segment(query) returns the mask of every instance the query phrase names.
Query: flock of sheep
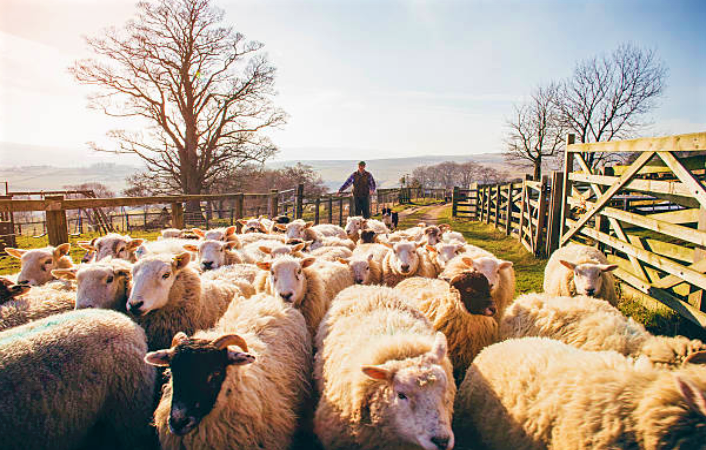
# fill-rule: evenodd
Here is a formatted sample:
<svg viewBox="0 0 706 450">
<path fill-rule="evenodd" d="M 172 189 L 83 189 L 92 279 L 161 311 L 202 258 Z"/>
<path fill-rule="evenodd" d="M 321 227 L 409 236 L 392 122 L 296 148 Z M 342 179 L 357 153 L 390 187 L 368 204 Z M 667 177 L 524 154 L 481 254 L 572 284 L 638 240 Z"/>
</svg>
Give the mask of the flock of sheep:
<svg viewBox="0 0 706 450">
<path fill-rule="evenodd" d="M 76 448 L 253 449 L 286 449 L 316 437 L 325 449 L 644 449 L 706 449 L 706 345 L 696 340 L 655 336 L 617 310 L 614 278 L 605 256 L 593 248 L 572 244 L 555 252 L 545 269 L 544 292 L 515 296 L 514 264 L 471 244 L 448 226 L 420 226 L 392 232 L 380 221 L 350 217 L 345 227 L 261 218 L 241 221 L 242 234 L 233 227 L 194 232 L 191 240 L 180 230 L 163 230 L 161 239 L 151 242 L 113 234 L 79 244 L 88 251 L 83 263 L 75 266 L 68 256 L 69 244 L 34 250 L 7 249 L 8 254 L 21 259 L 21 272 L 0 280 L 0 447 L 10 449 Z"/>
</svg>

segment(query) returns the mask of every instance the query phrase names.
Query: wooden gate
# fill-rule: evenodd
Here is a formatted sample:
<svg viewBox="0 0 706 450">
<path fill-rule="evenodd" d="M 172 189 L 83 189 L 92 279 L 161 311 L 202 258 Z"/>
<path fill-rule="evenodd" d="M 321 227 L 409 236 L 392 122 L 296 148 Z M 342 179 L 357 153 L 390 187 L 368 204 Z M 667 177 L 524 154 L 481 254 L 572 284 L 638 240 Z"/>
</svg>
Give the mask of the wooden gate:
<svg viewBox="0 0 706 450">
<path fill-rule="evenodd" d="M 706 142 L 706 132 L 676 136 L 587 144 L 574 144 L 574 136 L 570 135 L 567 142 L 564 173 L 565 199 L 562 210 L 560 242 L 562 246 L 574 239 L 598 246 L 620 267 L 615 273 L 628 293 L 646 296 L 662 302 L 697 324 L 706 327 L 706 301 L 702 301 L 706 280 L 706 191 L 703 183 Z M 601 173 L 588 166 L 583 154 L 592 152 L 615 153 L 632 156 L 630 164 L 608 168 Z"/>
</svg>

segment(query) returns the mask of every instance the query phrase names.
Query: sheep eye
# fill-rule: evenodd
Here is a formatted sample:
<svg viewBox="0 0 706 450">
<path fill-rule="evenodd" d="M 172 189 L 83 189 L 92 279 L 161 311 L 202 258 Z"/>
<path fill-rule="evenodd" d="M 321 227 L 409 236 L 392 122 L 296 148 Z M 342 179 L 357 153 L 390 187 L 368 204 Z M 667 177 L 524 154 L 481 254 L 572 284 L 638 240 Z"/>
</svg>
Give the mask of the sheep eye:
<svg viewBox="0 0 706 450">
<path fill-rule="evenodd" d="M 397 395 L 400 400 L 406 400 L 409 398 L 403 393 L 399 392 Z"/>
<path fill-rule="evenodd" d="M 302 270 L 300 269 L 299 269 L 297 274 L 300 275 L 302 274 Z"/>
<path fill-rule="evenodd" d="M 166 279 L 165 280 L 169 278 L 170 274 L 168 271 L 167 273 L 166 273 L 162 275 L 162 279 Z"/>
<path fill-rule="evenodd" d="M 107 277 L 106 282 L 107 283 L 109 284 L 113 282 L 114 278 L 111 274 L 110 276 Z"/>
</svg>

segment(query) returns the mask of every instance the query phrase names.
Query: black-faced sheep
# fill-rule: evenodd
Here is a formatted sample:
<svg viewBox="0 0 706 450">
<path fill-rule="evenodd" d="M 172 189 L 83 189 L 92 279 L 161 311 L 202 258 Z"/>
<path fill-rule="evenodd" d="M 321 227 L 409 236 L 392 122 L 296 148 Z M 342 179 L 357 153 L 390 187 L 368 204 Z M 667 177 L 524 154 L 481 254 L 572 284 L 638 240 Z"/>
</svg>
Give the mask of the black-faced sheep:
<svg viewBox="0 0 706 450">
<path fill-rule="evenodd" d="M 579 244 L 570 244 L 555 251 L 550 258 L 545 269 L 544 290 L 548 294 L 565 296 L 586 295 L 604 299 L 614 306 L 617 305 L 617 298 L 614 278 L 610 272 L 617 269 L 617 265 L 609 264 L 604 254 L 597 249 Z"/>
<path fill-rule="evenodd" d="M 454 423 L 460 445 L 472 446 L 481 443 L 489 448 L 506 449 L 643 449 L 647 450 L 704 449 L 706 441 L 706 379 L 703 367 L 691 366 L 674 371 L 667 371 L 649 366 L 644 360 L 635 361 L 615 352 L 591 352 L 578 349 L 558 341 L 544 338 L 524 338 L 498 343 L 483 350 L 470 367 L 458 393 Z"/>
<path fill-rule="evenodd" d="M 28 292 L 32 287 L 28 284 L 16 284 L 12 281 L 5 278 L 0 277 L 0 305 L 6 302 L 14 299 Z"/>
<path fill-rule="evenodd" d="M 163 449 L 211 449 L 224 448 L 248 450 L 253 449 L 288 449 L 297 425 L 298 415 L 310 390 L 308 374 L 311 370 L 311 345 L 305 322 L 299 311 L 270 296 L 261 295 L 251 299 L 233 302 L 224 316 L 212 330 L 198 332 L 191 338 L 182 333 L 175 335 L 171 348 L 149 353 L 145 361 L 158 366 L 169 366 L 171 377 L 163 392 L 161 401 L 155 412 L 154 420 Z"/>
<path fill-rule="evenodd" d="M 84 310 L 69 312 L 40 320 L 0 333 L 0 387 L 2 394 L 0 405 L 0 431 L 3 449 L 31 450 L 36 449 L 113 448 L 118 444 L 119 448 L 129 449 L 142 448 L 149 449 L 156 443 L 149 425 L 155 394 L 155 369 L 142 362 L 147 350 L 144 330 L 124 315 L 116 312 L 101 310 Z M 100 426 L 103 442 L 92 442 L 100 433 L 90 433 L 95 426 Z"/>
<path fill-rule="evenodd" d="M 70 246 L 69 242 L 55 247 L 49 247 L 29 250 L 19 249 L 9 247 L 5 248 L 6 253 L 12 257 L 20 259 L 21 263 L 21 270 L 17 276 L 16 283 L 21 284 L 27 283 L 33 286 L 40 286 L 55 279 L 50 272 L 54 269 L 61 268 L 68 268 L 72 267 L 73 263 L 69 255 Z"/>
<path fill-rule="evenodd" d="M 355 286 L 341 292 L 323 321 L 316 338 L 316 347 L 320 350 L 316 353 L 314 376 L 320 398 L 315 415 L 314 428 L 325 449 L 380 449 L 384 448 L 405 449 L 447 450 L 454 447 L 454 437 L 451 427 L 455 387 L 444 334 L 434 331 L 428 320 L 416 309 L 405 303 L 397 292 L 387 287 Z"/>
</svg>

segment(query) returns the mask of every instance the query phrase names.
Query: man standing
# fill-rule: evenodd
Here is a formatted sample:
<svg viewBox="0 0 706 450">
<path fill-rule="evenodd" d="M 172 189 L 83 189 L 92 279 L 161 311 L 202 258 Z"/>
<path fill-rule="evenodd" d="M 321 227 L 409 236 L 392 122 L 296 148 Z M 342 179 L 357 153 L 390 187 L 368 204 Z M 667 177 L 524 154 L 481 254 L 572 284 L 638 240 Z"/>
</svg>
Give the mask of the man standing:
<svg viewBox="0 0 706 450">
<path fill-rule="evenodd" d="M 355 215 L 361 215 L 366 219 L 370 217 L 370 196 L 374 194 L 376 186 L 373 176 L 365 170 L 366 164 L 363 160 L 358 163 L 358 170 L 351 174 L 338 191 L 339 195 L 353 183 L 353 194 L 355 206 Z"/>
</svg>

